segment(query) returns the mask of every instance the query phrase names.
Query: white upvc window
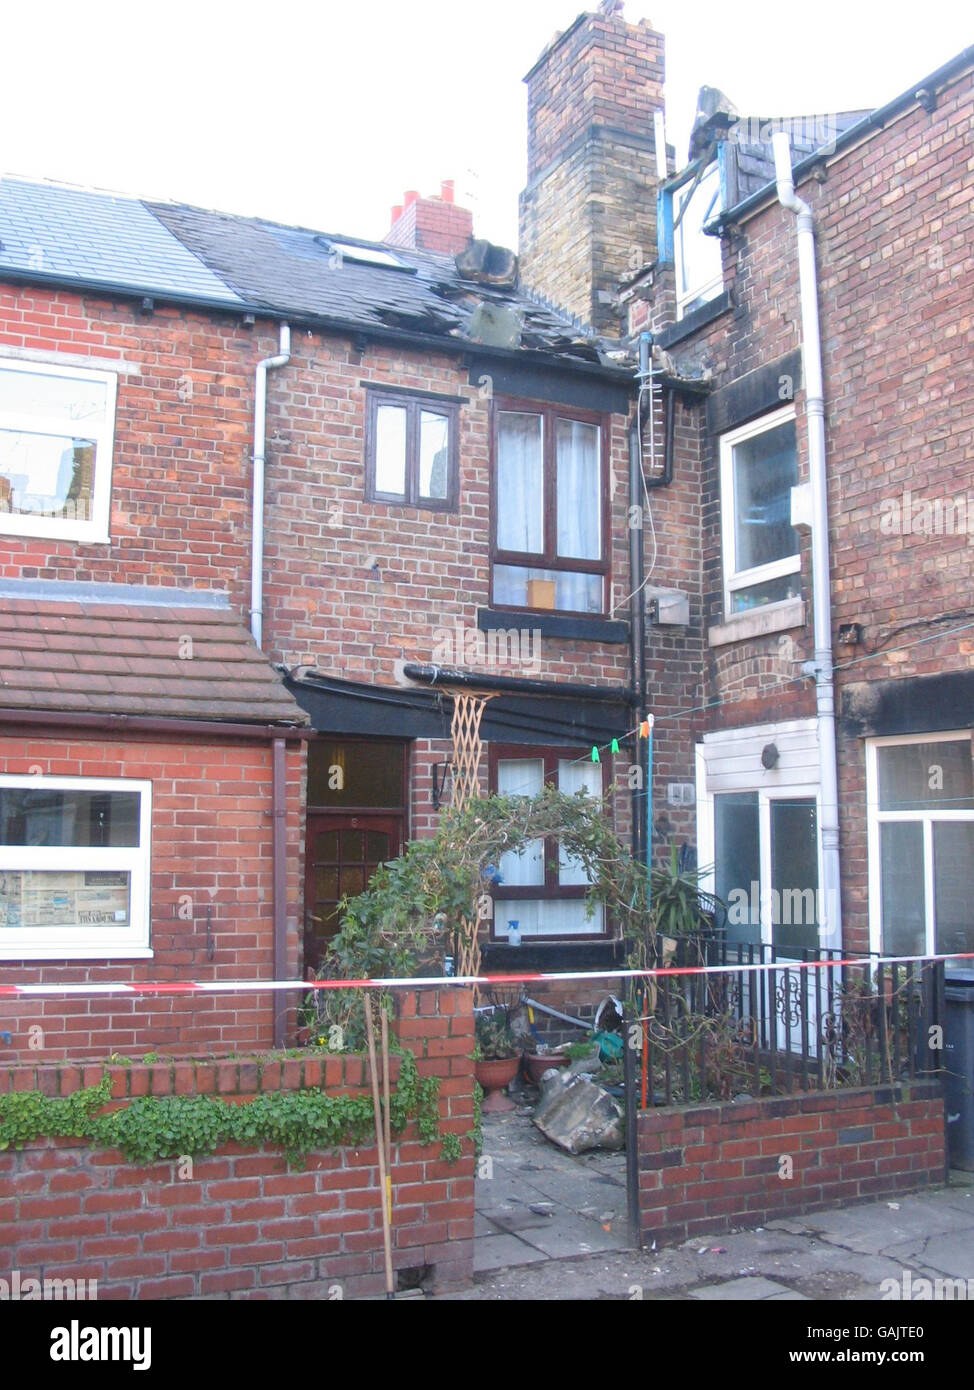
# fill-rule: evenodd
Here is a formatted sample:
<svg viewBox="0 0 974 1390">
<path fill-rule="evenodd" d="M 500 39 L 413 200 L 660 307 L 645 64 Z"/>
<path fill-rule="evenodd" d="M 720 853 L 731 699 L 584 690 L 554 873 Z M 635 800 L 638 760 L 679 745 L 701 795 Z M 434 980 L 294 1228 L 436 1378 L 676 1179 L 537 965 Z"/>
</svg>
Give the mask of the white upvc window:
<svg viewBox="0 0 974 1390">
<path fill-rule="evenodd" d="M 794 407 L 785 407 L 720 437 L 721 505 L 725 614 L 728 619 L 741 612 L 800 597 L 800 558 L 798 534 L 791 523 L 791 493 L 798 481 Z"/>
<path fill-rule="evenodd" d="M 673 192 L 673 248 L 676 283 L 677 318 L 681 318 L 694 309 L 716 297 L 723 290 L 722 247 L 720 239 L 706 234 L 702 228 L 720 211 L 720 177 L 718 165 L 716 161 L 707 168 L 698 183 L 691 179 Z"/>
<path fill-rule="evenodd" d="M 974 770 L 971 731 L 875 738 L 866 743 L 870 928 L 872 949 L 890 955 L 948 954 L 974 951 L 974 896 L 971 877 L 974 864 Z M 957 964 L 970 969 L 974 962 L 966 961 Z"/>
<path fill-rule="evenodd" d="M 109 372 L 3 358 L 0 362 L 0 533 L 95 543 L 108 543 L 117 375 Z"/>
<path fill-rule="evenodd" d="M 151 782 L 132 779 L 97 779 L 2 775 L 0 779 L 0 959 L 90 959 L 150 957 L 150 905 Z"/>
</svg>

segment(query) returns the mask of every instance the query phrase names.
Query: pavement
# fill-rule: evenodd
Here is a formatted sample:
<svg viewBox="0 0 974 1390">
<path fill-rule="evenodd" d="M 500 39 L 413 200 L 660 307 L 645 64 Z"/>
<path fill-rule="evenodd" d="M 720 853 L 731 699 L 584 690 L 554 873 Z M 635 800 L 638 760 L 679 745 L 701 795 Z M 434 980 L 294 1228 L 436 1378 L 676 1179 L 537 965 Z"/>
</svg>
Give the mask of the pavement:
<svg viewBox="0 0 974 1390">
<path fill-rule="evenodd" d="M 447 1301 L 519 1300 L 838 1301 L 974 1297 L 974 1173 L 954 1173 L 948 1186 L 893 1200 L 830 1209 L 814 1215 L 774 1220 L 762 1228 L 694 1239 L 682 1245 L 635 1251 L 628 1246 L 624 1153 L 594 1152 L 576 1157 L 557 1149 L 532 1125 L 528 1106 L 518 1113 L 484 1116 L 484 1147 L 476 1191 L 475 1283 L 471 1289 L 438 1296 Z"/>
</svg>

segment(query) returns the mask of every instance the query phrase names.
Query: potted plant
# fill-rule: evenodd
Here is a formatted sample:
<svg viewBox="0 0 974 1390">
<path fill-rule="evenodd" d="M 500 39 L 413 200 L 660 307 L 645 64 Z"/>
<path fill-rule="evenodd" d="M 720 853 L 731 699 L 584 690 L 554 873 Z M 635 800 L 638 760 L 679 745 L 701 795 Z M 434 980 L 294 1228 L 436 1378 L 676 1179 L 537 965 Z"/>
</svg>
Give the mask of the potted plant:
<svg viewBox="0 0 974 1390">
<path fill-rule="evenodd" d="M 492 1011 L 479 1013 L 476 1020 L 475 1078 L 484 1091 L 483 1112 L 501 1112 L 513 1109 L 513 1103 L 502 1094 L 515 1077 L 520 1063 L 520 1053 L 511 1024 L 510 1011 L 506 1006 L 496 1006 Z"/>
</svg>

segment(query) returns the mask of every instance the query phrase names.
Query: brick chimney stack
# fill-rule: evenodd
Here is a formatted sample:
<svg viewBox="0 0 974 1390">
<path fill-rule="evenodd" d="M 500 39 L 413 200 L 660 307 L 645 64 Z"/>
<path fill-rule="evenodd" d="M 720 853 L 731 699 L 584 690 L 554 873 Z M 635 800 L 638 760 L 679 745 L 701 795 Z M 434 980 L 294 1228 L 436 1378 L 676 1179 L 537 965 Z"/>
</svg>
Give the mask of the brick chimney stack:
<svg viewBox="0 0 974 1390">
<path fill-rule="evenodd" d="M 568 29 L 554 39 L 525 78 L 528 88 L 528 180 L 519 204 L 519 248 L 522 282 L 602 332 L 621 336 L 625 325 L 614 304 L 617 283 L 655 255 L 657 182 L 654 146 L 654 112 L 663 109 L 664 38 L 645 21 L 629 25 L 621 14 L 581 14 Z"/>
<path fill-rule="evenodd" d="M 455 255 L 464 250 L 473 235 L 473 217 L 471 212 L 454 204 L 454 181 L 444 180 L 439 195 L 423 199 L 415 189 L 405 192 L 403 204 L 392 207 L 392 225 L 384 240 L 388 245 Z"/>
</svg>

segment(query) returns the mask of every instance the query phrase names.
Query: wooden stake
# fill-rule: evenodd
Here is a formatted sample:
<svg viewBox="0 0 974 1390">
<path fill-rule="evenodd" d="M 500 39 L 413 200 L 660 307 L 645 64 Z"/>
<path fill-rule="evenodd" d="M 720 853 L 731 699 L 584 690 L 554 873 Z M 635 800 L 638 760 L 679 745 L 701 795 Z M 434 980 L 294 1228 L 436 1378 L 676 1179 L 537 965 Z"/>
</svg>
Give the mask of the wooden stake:
<svg viewBox="0 0 974 1390">
<path fill-rule="evenodd" d="M 391 1237 L 387 1196 L 384 1135 L 379 1093 L 379 1082 L 376 1058 L 375 1038 L 370 995 L 365 991 L 364 1004 L 369 1056 L 380 1183 L 386 1284 L 386 1298 L 394 1299 L 394 1281 L 392 1264 Z"/>
<path fill-rule="evenodd" d="M 385 1179 L 388 1220 L 391 1228 L 393 1210 L 392 1195 L 391 1115 L 390 1104 L 390 1063 L 388 1041 L 388 1010 L 380 1004 L 382 1068 L 384 1122 L 384 1136 L 386 1175 Z"/>
</svg>

